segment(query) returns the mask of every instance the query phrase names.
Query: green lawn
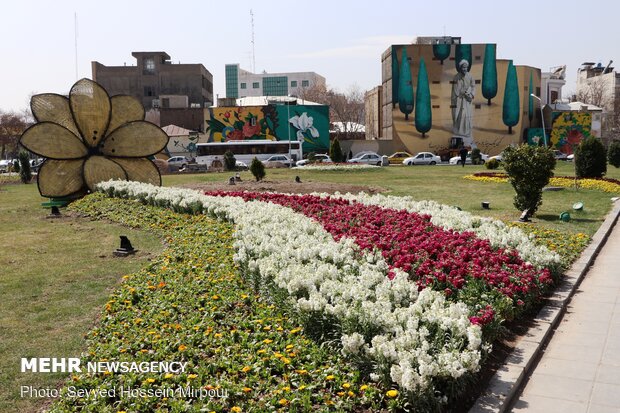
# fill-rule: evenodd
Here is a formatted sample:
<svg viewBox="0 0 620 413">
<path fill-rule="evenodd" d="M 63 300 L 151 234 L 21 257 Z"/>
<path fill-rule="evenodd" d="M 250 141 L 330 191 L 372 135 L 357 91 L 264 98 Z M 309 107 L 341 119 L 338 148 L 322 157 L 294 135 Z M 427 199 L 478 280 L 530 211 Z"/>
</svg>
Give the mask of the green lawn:
<svg viewBox="0 0 620 413">
<path fill-rule="evenodd" d="M 48 211 L 39 206 L 43 200 L 38 193 L 36 185 L 7 185 L 0 187 L 0 237 L 2 243 L 0 257 L 0 412 L 36 411 L 37 399 L 19 398 L 20 386 L 50 387 L 56 385 L 63 374 L 28 374 L 20 372 L 20 358 L 25 357 L 77 357 L 84 349 L 83 336 L 94 324 L 112 290 L 124 274 L 136 271 L 150 258 L 156 256 L 163 248 L 160 240 L 150 233 L 132 230 L 100 221 L 92 221 L 74 217 L 47 219 Z M 114 258 L 112 252 L 120 246 L 119 238 L 120 234 L 128 235 L 134 247 L 139 250 L 135 256 L 127 258 Z"/>
<path fill-rule="evenodd" d="M 407 195 L 419 200 L 432 199 L 444 204 L 454 205 L 481 216 L 487 216 L 507 221 L 517 220 L 521 214 L 513 205 L 514 189 L 507 183 L 497 183 L 479 182 L 463 179 L 464 175 L 489 171 L 483 166 L 462 166 L 393 166 L 368 170 L 348 171 L 308 171 L 301 169 L 267 169 L 266 180 L 292 182 L 297 174 L 303 182 L 324 182 L 363 185 L 384 188 L 387 194 L 402 196 Z M 601 224 L 606 214 L 611 208 L 611 197 L 620 195 L 607 193 L 601 191 L 565 189 L 557 192 L 544 192 L 542 205 L 532 221 L 544 228 L 576 233 L 582 232 L 592 236 Z M 202 182 L 226 182 L 231 173 L 209 173 L 190 175 L 166 175 L 163 181 L 165 186 L 171 186 Z M 574 164 L 569 162 L 559 162 L 555 172 L 555 176 L 574 176 Z M 573 219 L 568 224 L 559 220 L 559 214 L 564 211 L 569 211 Z M 609 166 L 608 177 L 620 179 L 620 169 Z M 583 211 L 572 211 L 572 204 L 581 200 L 585 206 Z M 253 179 L 251 172 L 241 172 L 242 179 L 247 180 Z M 491 210 L 483 209 L 480 201 L 490 201 Z M 495 171 L 503 172 L 501 168 Z"/>
<path fill-rule="evenodd" d="M 18 398 L 19 385 L 31 385 L 37 387 L 52 386 L 59 382 L 63 375 L 19 373 L 20 357 L 72 357 L 85 350 L 83 336 L 96 321 L 108 297 L 122 275 L 136 271 L 150 258 L 162 251 L 161 241 L 150 233 L 132 230 L 104 222 L 71 217 L 55 220 L 46 218 L 47 212 L 39 205 L 44 200 L 38 194 L 36 185 L 18 185 L 3 179 L 0 183 L 0 232 L 3 242 L 0 251 L 0 393 L 0 412 L 36 411 L 42 401 Z M 463 179 L 464 175 L 485 171 L 485 167 L 419 166 L 407 167 L 393 166 L 385 168 L 348 172 L 329 172 L 267 169 L 267 180 L 291 182 L 297 174 L 305 182 L 331 182 L 380 187 L 394 195 L 409 195 L 417 199 L 433 199 L 477 214 L 511 221 L 517 219 L 520 213 L 512 205 L 513 190 L 509 184 L 477 182 Z M 599 191 L 566 189 L 558 192 L 545 192 L 542 206 L 534 219 L 535 225 L 574 234 L 580 231 L 592 236 L 611 207 L 610 197 L 617 195 Z M 169 175 L 164 177 L 164 185 L 169 186 L 200 182 L 227 182 L 229 172 L 189 175 Z M 112 257 L 112 251 L 119 246 L 119 234 L 127 234 L 139 252 L 135 257 L 121 259 Z M 574 175 L 573 164 L 560 162 L 556 171 L 557 176 Z M 558 219 L 559 213 L 570 209 L 573 219 L 566 224 Z M 571 207 L 575 201 L 585 202 L 584 212 L 571 211 Z M 620 170 L 610 167 L 608 176 L 620 180 Z M 481 209 L 482 200 L 491 202 L 491 210 Z M 252 180 L 250 172 L 242 172 L 243 180 Z"/>
</svg>

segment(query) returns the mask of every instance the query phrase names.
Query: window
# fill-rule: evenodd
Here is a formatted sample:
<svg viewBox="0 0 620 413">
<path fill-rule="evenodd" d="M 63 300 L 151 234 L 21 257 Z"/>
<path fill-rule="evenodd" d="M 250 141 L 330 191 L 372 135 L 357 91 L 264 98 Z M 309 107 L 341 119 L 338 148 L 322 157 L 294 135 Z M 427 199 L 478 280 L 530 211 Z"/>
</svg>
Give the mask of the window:
<svg viewBox="0 0 620 413">
<path fill-rule="evenodd" d="M 299 82 L 295 81 L 291 81 L 291 87 L 297 87 L 297 83 Z"/>
<path fill-rule="evenodd" d="M 169 108 L 170 106 L 169 98 L 162 98 L 162 107 L 165 108 Z"/>
<path fill-rule="evenodd" d="M 240 85 L 240 89 L 245 89 L 247 88 L 247 84 L 244 82 L 243 81 Z"/>
<path fill-rule="evenodd" d="M 309 81 L 307 80 L 302 80 L 302 87 L 308 87 L 309 85 Z"/>
<path fill-rule="evenodd" d="M 151 86 L 144 86 L 144 96 L 153 96 L 153 90 Z"/>
<path fill-rule="evenodd" d="M 253 89 L 258 89 L 260 87 L 260 83 L 258 82 L 253 82 Z"/>
<path fill-rule="evenodd" d="M 144 59 L 144 63 L 143 74 L 154 74 L 155 72 L 155 63 L 154 58 L 150 57 L 151 58 L 146 58 Z"/>
</svg>

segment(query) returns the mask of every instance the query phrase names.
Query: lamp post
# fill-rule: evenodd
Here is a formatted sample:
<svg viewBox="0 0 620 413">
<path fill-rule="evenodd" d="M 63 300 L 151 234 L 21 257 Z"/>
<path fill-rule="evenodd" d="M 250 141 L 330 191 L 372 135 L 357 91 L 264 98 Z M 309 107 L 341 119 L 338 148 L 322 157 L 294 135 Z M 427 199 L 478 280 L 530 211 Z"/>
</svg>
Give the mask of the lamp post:
<svg viewBox="0 0 620 413">
<path fill-rule="evenodd" d="M 289 122 L 290 118 L 290 95 L 288 95 L 287 104 L 287 119 L 286 121 L 288 133 L 288 139 L 289 143 L 288 154 L 290 162 L 289 168 L 290 167 L 292 167 L 291 145 L 290 126 Z"/>
<path fill-rule="evenodd" d="M 532 93 L 529 95 L 536 99 L 540 102 L 540 108 L 541 118 L 543 133 L 543 141 L 546 148 L 547 146 L 547 142 L 546 137 L 544 120 L 543 107 L 543 103 L 541 99 L 537 96 L 534 94 Z"/>
</svg>

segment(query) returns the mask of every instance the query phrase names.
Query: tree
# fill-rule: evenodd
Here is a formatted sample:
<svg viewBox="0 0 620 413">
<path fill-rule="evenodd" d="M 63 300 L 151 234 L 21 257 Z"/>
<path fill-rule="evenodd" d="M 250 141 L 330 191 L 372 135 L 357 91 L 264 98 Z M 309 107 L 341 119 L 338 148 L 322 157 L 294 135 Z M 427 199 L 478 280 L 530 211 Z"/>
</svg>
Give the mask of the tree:
<svg viewBox="0 0 620 413">
<path fill-rule="evenodd" d="M 224 157 L 224 165 L 226 170 L 228 171 L 232 171 L 236 169 L 236 159 L 232 151 L 229 150 L 225 152 Z"/>
<path fill-rule="evenodd" d="M 400 73 L 398 94 L 399 98 L 399 110 L 404 114 L 407 121 L 409 114 L 414 110 L 414 93 L 411 75 L 411 72 L 409 60 L 407 56 L 406 48 L 403 47 Z"/>
<path fill-rule="evenodd" d="M 28 151 L 22 150 L 19 153 L 18 157 L 20 165 L 20 178 L 21 182 L 27 184 L 32 180 L 32 176 L 30 164 L 30 156 Z"/>
<path fill-rule="evenodd" d="M 440 64 L 443 65 L 443 61 L 449 57 L 451 50 L 451 45 L 447 43 L 441 43 L 439 44 L 434 44 L 433 47 L 433 53 L 434 57 L 440 60 Z"/>
<path fill-rule="evenodd" d="M 364 131 L 365 114 L 364 99 L 364 94 L 358 85 L 354 84 L 349 87 L 345 93 L 341 93 L 334 89 L 328 88 L 324 85 L 317 85 L 307 88 L 300 89 L 301 98 L 307 100 L 329 106 L 330 116 L 330 122 L 340 124 L 343 128 L 337 128 L 337 134 L 340 139 L 351 139 L 356 135 Z"/>
<path fill-rule="evenodd" d="M 616 140 L 613 140 L 609 146 L 608 151 L 608 158 L 609 164 L 613 165 L 614 167 L 619 168 L 620 166 L 620 141 Z"/>
<path fill-rule="evenodd" d="M 416 98 L 415 111 L 415 126 L 417 131 L 421 133 L 424 138 L 426 133 L 431 129 L 432 125 L 431 96 L 429 87 L 428 76 L 424 59 L 421 58 L 418 74 L 417 85 L 418 90 Z"/>
<path fill-rule="evenodd" d="M 589 137 L 582 140 L 575 150 L 575 168 L 577 177 L 584 178 L 599 178 L 606 174 L 607 168 L 607 151 L 599 139 L 594 137 Z"/>
<path fill-rule="evenodd" d="M 510 60 L 508 66 L 504 93 L 503 110 L 502 115 L 504 124 L 509 128 L 507 133 L 512 134 L 512 127 L 518 124 L 520 113 L 520 105 L 518 79 L 516 69 L 513 64 L 512 60 Z"/>
<path fill-rule="evenodd" d="M 393 108 L 395 107 L 398 101 L 399 76 L 399 72 L 398 59 L 396 48 L 392 45 L 392 100 Z"/>
<path fill-rule="evenodd" d="M 260 181 L 266 176 L 265 167 L 263 163 L 255 157 L 254 157 L 251 163 L 249 168 L 254 177 L 255 177 L 256 181 Z"/>
<path fill-rule="evenodd" d="M 339 163 L 344 161 L 344 156 L 341 149 L 338 138 L 336 137 L 332 142 L 330 147 L 330 151 L 329 155 L 333 162 L 338 163 Z"/>
<path fill-rule="evenodd" d="M 27 128 L 31 123 L 28 119 L 26 113 L 19 114 L 14 112 L 6 112 L 0 111 L 0 142 L 1 148 L 0 159 L 14 158 L 17 157 L 18 149 L 18 141 L 20 136 Z"/>
<path fill-rule="evenodd" d="M 505 170 L 509 177 L 509 181 L 515 190 L 514 206 L 521 211 L 527 210 L 526 219 L 532 216 L 537 210 L 542 203 L 542 190 L 548 183 L 553 174 L 556 162 L 555 157 L 552 150 L 546 147 L 524 145 L 517 147 L 509 147 L 503 150 L 502 162 Z"/>
<path fill-rule="evenodd" d="M 472 65 L 472 50 L 470 44 L 457 44 L 455 51 L 455 66 L 458 72 L 459 68 L 459 64 L 464 58 L 468 63 L 468 71 L 471 71 Z"/>
<path fill-rule="evenodd" d="M 491 100 L 497 95 L 498 86 L 496 60 L 496 44 L 487 44 L 485 47 L 485 52 L 483 64 L 482 81 L 481 87 L 483 96 L 488 100 L 488 105 L 491 106 Z"/>
<path fill-rule="evenodd" d="M 600 77 L 590 78 L 582 84 L 581 83 L 576 94 L 576 99 L 581 102 L 607 109 L 612 109 L 609 107 L 612 102 L 607 92 L 607 85 L 604 79 Z"/>
</svg>

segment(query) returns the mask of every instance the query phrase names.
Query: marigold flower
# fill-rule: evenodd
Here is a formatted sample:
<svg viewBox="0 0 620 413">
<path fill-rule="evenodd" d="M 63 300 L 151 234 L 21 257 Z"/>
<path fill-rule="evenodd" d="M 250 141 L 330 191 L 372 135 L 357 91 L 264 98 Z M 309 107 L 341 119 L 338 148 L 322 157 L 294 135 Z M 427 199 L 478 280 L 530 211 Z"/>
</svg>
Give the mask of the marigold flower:
<svg viewBox="0 0 620 413">
<path fill-rule="evenodd" d="M 399 392 L 397 390 L 391 389 L 393 390 L 389 390 L 386 392 L 386 396 L 390 398 L 394 398 L 398 396 Z"/>
<path fill-rule="evenodd" d="M 180 346 L 179 344 L 178 351 L 182 352 L 186 350 L 187 348 L 187 346 L 182 344 Z"/>
</svg>

